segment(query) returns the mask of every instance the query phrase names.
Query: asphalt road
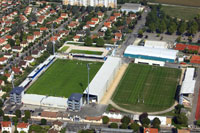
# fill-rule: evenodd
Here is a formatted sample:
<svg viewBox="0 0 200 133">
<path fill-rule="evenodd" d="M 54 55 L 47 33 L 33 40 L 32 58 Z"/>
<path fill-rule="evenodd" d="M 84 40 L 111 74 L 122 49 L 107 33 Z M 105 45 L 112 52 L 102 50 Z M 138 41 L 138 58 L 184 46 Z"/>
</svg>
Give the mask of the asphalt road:
<svg viewBox="0 0 200 133">
<path fill-rule="evenodd" d="M 144 12 L 143 11 L 141 19 L 137 21 L 137 23 L 134 28 L 132 32 L 133 33 L 127 34 L 127 38 L 126 39 L 123 43 L 120 48 L 117 49 L 116 54 L 118 56 L 122 56 L 124 52 L 127 47 L 127 46 L 132 45 L 135 40 L 136 40 L 139 29 L 143 28 L 145 26 L 146 18 L 148 13 L 150 10 L 148 10 L 148 12 Z"/>
</svg>

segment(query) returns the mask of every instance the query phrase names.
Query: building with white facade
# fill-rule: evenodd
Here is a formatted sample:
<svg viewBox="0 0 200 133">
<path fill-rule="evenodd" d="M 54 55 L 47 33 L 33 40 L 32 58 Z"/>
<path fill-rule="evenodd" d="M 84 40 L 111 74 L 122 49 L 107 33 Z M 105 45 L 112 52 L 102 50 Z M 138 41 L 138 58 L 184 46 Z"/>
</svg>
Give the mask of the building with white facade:
<svg viewBox="0 0 200 133">
<path fill-rule="evenodd" d="M 95 7 L 97 6 L 104 7 L 102 6 L 116 8 L 117 6 L 117 0 L 63 0 L 63 4 L 66 5 L 72 5 L 83 6 L 87 6 L 85 7 L 89 6 L 93 6 Z"/>
<path fill-rule="evenodd" d="M 123 4 L 120 10 L 123 12 L 125 11 L 126 13 L 130 12 L 134 12 L 135 13 L 143 11 L 144 7 L 140 4 L 128 3 L 124 3 L 126 4 Z"/>
</svg>

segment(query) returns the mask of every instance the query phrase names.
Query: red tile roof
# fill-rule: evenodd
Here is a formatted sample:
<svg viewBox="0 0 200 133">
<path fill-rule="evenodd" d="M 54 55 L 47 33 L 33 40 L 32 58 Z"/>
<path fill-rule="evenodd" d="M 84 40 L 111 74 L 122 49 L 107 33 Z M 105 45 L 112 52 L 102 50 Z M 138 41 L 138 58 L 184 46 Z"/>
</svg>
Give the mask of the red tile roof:
<svg viewBox="0 0 200 133">
<path fill-rule="evenodd" d="M 144 133 L 158 133 L 158 129 L 156 128 L 145 128 L 144 131 Z"/>
<path fill-rule="evenodd" d="M 11 122 L 9 121 L 2 121 L 1 123 L 1 127 L 11 127 Z"/>
<path fill-rule="evenodd" d="M 25 123 L 21 122 L 23 123 L 18 123 L 17 128 L 26 128 L 30 125 L 27 123 Z"/>
<path fill-rule="evenodd" d="M 192 56 L 192 57 L 190 61 L 190 63 L 199 64 L 200 64 L 200 56 L 196 55 Z"/>
<path fill-rule="evenodd" d="M 5 57 L 1 57 L 0 60 L 0 62 L 3 62 L 4 61 L 8 59 Z"/>
</svg>

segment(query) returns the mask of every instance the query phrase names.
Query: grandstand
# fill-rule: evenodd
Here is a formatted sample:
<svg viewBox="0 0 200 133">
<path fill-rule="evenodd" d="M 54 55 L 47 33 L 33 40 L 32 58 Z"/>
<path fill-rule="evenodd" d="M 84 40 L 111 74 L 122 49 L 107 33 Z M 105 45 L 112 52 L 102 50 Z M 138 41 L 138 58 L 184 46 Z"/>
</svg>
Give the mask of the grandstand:
<svg viewBox="0 0 200 133">
<path fill-rule="evenodd" d="M 104 95 L 104 94 L 109 86 L 112 82 L 117 72 L 120 67 L 121 63 L 121 59 L 116 57 L 108 57 L 108 58 L 98 72 L 90 83 L 89 86 L 89 90 L 90 100 L 99 103 Z M 88 94 L 88 87 L 87 87 L 84 92 L 83 94 L 86 95 Z"/>
<path fill-rule="evenodd" d="M 187 68 L 184 76 L 184 80 L 183 80 L 180 92 L 179 102 L 180 104 L 184 104 L 186 106 L 191 106 L 192 102 L 192 100 L 194 92 L 195 85 L 196 81 L 194 79 L 195 68 Z"/>
</svg>

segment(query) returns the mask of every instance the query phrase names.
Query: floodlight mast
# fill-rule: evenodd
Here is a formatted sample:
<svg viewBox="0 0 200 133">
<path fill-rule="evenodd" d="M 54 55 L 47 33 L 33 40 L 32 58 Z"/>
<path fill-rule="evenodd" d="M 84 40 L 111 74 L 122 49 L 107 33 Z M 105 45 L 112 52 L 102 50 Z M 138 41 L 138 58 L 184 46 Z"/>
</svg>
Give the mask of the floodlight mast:
<svg viewBox="0 0 200 133">
<path fill-rule="evenodd" d="M 88 72 L 88 83 L 87 96 L 87 104 L 89 104 L 89 73 L 90 67 L 88 62 L 87 66 Z"/>
</svg>

